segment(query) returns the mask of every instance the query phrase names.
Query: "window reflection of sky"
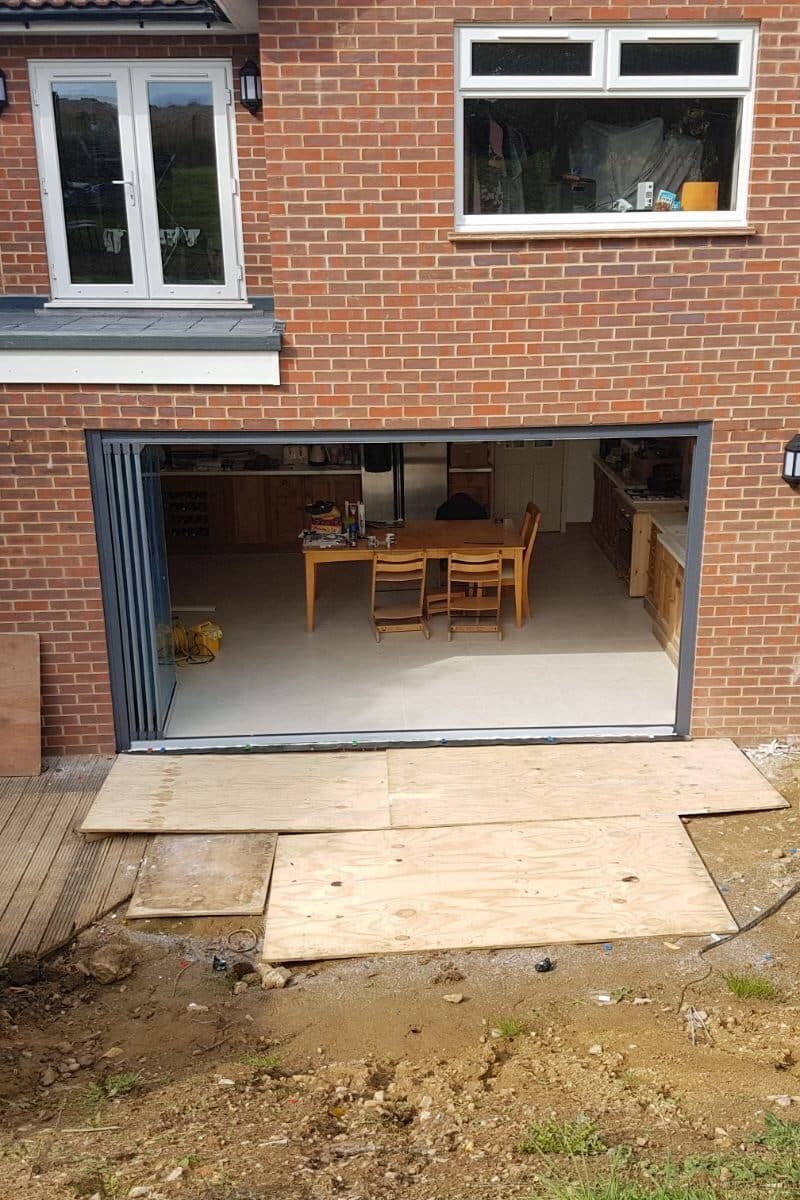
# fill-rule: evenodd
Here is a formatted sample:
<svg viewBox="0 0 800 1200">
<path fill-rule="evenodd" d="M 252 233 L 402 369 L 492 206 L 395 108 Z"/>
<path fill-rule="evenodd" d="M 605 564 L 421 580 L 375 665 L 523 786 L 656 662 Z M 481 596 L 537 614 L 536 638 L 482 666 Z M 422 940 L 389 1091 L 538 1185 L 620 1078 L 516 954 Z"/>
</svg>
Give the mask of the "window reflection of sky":
<svg viewBox="0 0 800 1200">
<path fill-rule="evenodd" d="M 192 104 L 207 106 L 212 105 L 212 88 L 209 82 L 184 82 L 155 83 L 149 82 L 148 87 L 149 106 L 162 108 L 186 106 Z M 110 82 L 78 81 L 74 82 L 57 81 L 52 84 L 53 94 L 63 100 L 107 102 L 116 103 L 117 97 L 116 83 Z"/>
<path fill-rule="evenodd" d="M 210 83 L 191 82 L 183 83 L 157 83 L 149 82 L 148 87 L 148 97 L 150 106 L 162 108 L 168 107 L 185 106 L 190 104 L 211 105 L 212 101 L 212 88 Z"/>
<path fill-rule="evenodd" d="M 74 83 L 58 81 L 52 84 L 53 94 L 63 100 L 111 102 L 116 104 L 116 84 L 112 82 L 102 83 L 104 82 L 89 83 L 82 81 Z"/>
</svg>

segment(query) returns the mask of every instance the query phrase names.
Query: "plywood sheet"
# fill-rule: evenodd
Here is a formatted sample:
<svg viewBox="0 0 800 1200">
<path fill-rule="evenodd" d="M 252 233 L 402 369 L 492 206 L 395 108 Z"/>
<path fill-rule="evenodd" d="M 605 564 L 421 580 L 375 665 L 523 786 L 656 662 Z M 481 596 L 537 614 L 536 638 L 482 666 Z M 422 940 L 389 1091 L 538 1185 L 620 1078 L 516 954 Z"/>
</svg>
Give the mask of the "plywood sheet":
<svg viewBox="0 0 800 1200">
<path fill-rule="evenodd" d="M 264 909 L 277 839 L 276 834 L 249 833 L 245 834 L 193 834 L 161 835 L 150 840 L 127 913 L 128 918 L 144 918 L 164 916 L 209 916 L 261 914 Z"/>
<path fill-rule="evenodd" d="M 685 815 L 781 808 L 787 803 L 739 749 L 728 739 L 707 739 L 688 742 L 650 742 L 442 748 L 391 750 L 387 753 L 392 828 L 441 825 L 621 816 L 662 812 Z"/>
<path fill-rule="evenodd" d="M 352 753 L 153 756 L 121 755 L 115 764 L 81 828 L 83 832 L 300 832 L 384 828 L 390 824 L 385 752 Z"/>
<path fill-rule="evenodd" d="M 504 825 L 467 826 L 279 837 L 267 915 L 264 954 L 267 961 L 303 960 L 402 951 L 487 947 L 546 945 L 561 942 L 590 942 L 635 937 L 733 931 L 737 928 L 678 817 L 659 816 Z"/>
<path fill-rule="evenodd" d="M 14 777 L 38 775 L 41 769 L 41 702 L 39 637 L 36 633 L 13 634 L 0 634 L 0 776 Z"/>
</svg>

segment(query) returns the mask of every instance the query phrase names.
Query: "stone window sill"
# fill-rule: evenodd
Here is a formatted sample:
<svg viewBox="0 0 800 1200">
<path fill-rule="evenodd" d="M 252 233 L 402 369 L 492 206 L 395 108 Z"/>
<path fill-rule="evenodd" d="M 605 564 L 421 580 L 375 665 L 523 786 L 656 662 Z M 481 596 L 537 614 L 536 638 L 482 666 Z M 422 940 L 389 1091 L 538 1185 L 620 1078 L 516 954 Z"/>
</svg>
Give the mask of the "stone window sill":
<svg viewBox="0 0 800 1200">
<path fill-rule="evenodd" d="M 756 236 L 762 231 L 756 226 L 748 224 L 743 226 L 708 226 L 693 228 L 645 230 L 641 229 L 619 230 L 610 229 L 601 230 L 543 231 L 465 231 L 453 230 L 447 236 L 450 243 L 492 243 L 555 241 L 588 241 L 711 238 L 739 238 Z"/>
</svg>

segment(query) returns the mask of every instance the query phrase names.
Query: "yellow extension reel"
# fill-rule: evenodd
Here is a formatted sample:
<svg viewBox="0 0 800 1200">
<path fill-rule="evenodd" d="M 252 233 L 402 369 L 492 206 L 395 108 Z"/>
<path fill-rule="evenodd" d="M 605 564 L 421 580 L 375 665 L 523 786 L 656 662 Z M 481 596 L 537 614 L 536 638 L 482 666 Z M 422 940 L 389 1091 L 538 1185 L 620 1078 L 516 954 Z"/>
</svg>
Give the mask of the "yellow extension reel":
<svg viewBox="0 0 800 1200">
<path fill-rule="evenodd" d="M 188 630 L 179 617 L 172 619 L 174 661 L 180 665 L 196 665 L 213 661 L 219 652 L 223 636 L 221 628 L 213 622 L 207 621 L 191 627 Z"/>
</svg>

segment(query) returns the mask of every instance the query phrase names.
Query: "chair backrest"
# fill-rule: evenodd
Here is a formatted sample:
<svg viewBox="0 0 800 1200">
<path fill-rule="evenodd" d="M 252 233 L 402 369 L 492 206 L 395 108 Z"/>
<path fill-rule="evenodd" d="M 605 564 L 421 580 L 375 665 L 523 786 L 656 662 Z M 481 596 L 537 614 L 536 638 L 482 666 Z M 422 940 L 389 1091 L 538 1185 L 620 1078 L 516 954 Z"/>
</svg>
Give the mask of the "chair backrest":
<svg viewBox="0 0 800 1200">
<path fill-rule="evenodd" d="M 388 551 L 375 554 L 372 561 L 372 602 L 374 607 L 376 593 L 380 585 L 399 588 L 405 592 L 415 586 L 419 590 L 420 602 L 424 591 L 426 576 L 426 555 L 424 551 Z"/>
<path fill-rule="evenodd" d="M 526 507 L 525 516 L 528 520 L 527 538 L 525 544 L 525 549 L 523 559 L 523 569 L 527 572 L 531 559 L 534 545 L 541 520 L 542 515 L 541 511 L 533 502 L 529 502 Z"/>
<path fill-rule="evenodd" d="M 450 584 L 470 584 L 484 589 L 501 586 L 502 568 L 502 558 L 500 553 L 469 554 L 460 552 L 451 554 L 448 558 L 448 579 Z"/>
</svg>

